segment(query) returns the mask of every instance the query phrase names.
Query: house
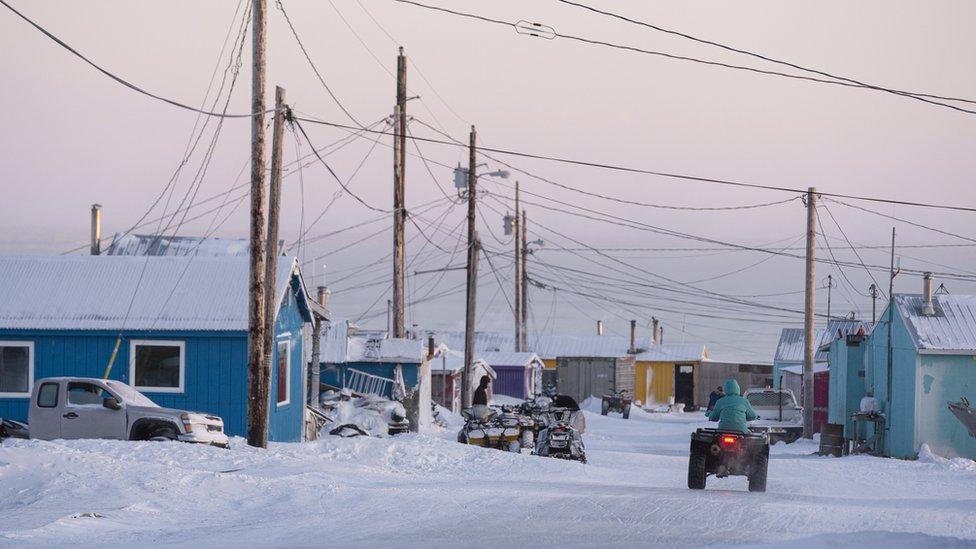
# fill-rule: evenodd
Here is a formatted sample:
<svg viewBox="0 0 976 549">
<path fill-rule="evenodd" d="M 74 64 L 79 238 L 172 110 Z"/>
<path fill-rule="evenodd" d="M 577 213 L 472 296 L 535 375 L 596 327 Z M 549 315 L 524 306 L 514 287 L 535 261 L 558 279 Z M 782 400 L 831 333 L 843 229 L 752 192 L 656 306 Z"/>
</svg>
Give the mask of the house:
<svg viewBox="0 0 976 549">
<path fill-rule="evenodd" d="M 927 443 L 935 454 L 976 459 L 976 441 L 947 408 L 947 403 L 959 401 L 961 396 L 976 402 L 976 295 L 933 295 L 931 275 L 926 275 L 922 294 L 896 294 L 866 341 L 859 345 L 864 345 L 864 393 L 875 398 L 886 418 L 888 429 L 884 441 L 885 454 L 894 457 L 909 458 L 915 456 L 923 443 Z M 858 368 L 857 356 L 848 361 L 848 367 Z M 835 348 L 840 351 L 839 341 Z"/>
<path fill-rule="evenodd" d="M 320 383 L 325 386 L 341 389 L 346 388 L 358 393 L 367 393 L 394 399 L 417 399 L 415 406 L 404 400 L 409 415 L 414 410 L 418 415 L 418 422 L 412 422 L 413 427 L 428 423 L 432 390 L 431 356 L 426 342 L 418 339 L 388 338 L 381 332 L 361 331 L 346 320 L 330 323 L 321 337 L 320 366 Z M 435 346 L 433 356 L 441 350 Z"/>
<path fill-rule="evenodd" d="M 432 400 L 454 413 L 460 413 L 462 408 L 461 403 L 462 379 L 464 367 L 464 354 L 442 347 L 438 353 L 431 362 L 432 384 Z M 472 390 L 477 386 L 482 376 L 487 375 L 494 381 L 498 377 L 496 373 L 486 361 L 480 358 L 473 359 L 469 382 Z"/>
<path fill-rule="evenodd" d="M 696 387 L 696 401 L 707 405 L 710 393 L 718 387 L 722 386 L 727 379 L 732 378 L 737 380 L 743 392 L 751 388 L 763 388 L 772 386 L 772 371 L 773 367 L 771 363 L 743 362 L 728 362 L 712 360 L 700 362 Z"/>
<path fill-rule="evenodd" d="M 129 383 L 160 405 L 217 414 L 224 419 L 226 432 L 233 436 L 246 436 L 247 407 L 248 261 L 246 257 L 0 256 L 0 348 L 4 360 L 0 375 L 0 416 L 26 421 L 29 395 L 35 380 L 55 376 L 105 377 Z M 277 303 L 272 361 L 269 440 L 299 441 L 303 433 L 306 360 L 303 335 L 311 318 L 307 294 L 296 258 L 280 258 L 275 290 Z"/>
<path fill-rule="evenodd" d="M 701 386 L 700 378 L 702 366 L 709 361 L 707 348 L 702 344 L 665 344 L 652 342 L 650 347 L 636 354 L 635 359 L 635 400 L 639 400 L 646 406 L 654 404 L 668 404 L 673 397 L 675 403 L 684 403 L 687 410 L 697 406 L 707 405 L 708 398 L 701 399 L 698 395 L 701 391 L 695 389 Z"/>
<path fill-rule="evenodd" d="M 804 328 L 783 328 L 777 346 L 774 356 L 772 378 L 774 388 L 780 388 L 783 380 L 783 368 L 800 365 L 801 369 L 804 362 Z M 823 338 L 824 329 L 816 329 L 814 335 L 816 342 Z M 826 368 L 826 357 L 818 361 L 815 355 L 815 364 L 823 363 Z M 801 395 L 797 394 L 797 399 L 801 398 Z"/>
<path fill-rule="evenodd" d="M 544 368 L 544 363 L 535 352 L 497 352 L 483 352 L 478 356 L 487 363 L 497 375 L 492 385 L 494 394 L 505 395 L 520 399 L 528 399 L 542 391 L 542 372 Z"/>
</svg>

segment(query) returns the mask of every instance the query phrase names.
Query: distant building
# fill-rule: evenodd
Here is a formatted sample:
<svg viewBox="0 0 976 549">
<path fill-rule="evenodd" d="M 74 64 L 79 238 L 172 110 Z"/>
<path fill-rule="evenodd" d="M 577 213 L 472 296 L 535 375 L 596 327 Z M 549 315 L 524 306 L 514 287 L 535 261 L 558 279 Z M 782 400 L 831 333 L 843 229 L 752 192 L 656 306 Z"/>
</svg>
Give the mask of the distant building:
<svg viewBox="0 0 976 549">
<path fill-rule="evenodd" d="M 109 365 L 108 377 L 134 386 L 162 406 L 194 410 L 221 415 L 228 435 L 246 436 L 247 401 L 248 259 L 243 257 L 0 256 L 0 416 L 26 421 L 30 394 L 35 380 L 54 376 L 103 377 Z M 299 441 L 302 436 L 305 410 L 306 370 L 304 336 L 311 315 L 304 283 L 296 258 L 281 258 L 275 288 L 277 304 L 272 355 L 270 423 L 269 438 L 276 441 Z M 120 344 L 114 363 L 110 362 L 117 340 Z"/>
<path fill-rule="evenodd" d="M 198 256 L 207 257 L 222 256 L 243 257 L 249 255 L 249 239 L 233 239 L 210 237 L 187 236 L 143 235 L 129 233 L 125 235 L 115 235 L 112 242 L 103 255 L 146 256 Z"/>
<path fill-rule="evenodd" d="M 527 399 L 542 392 L 542 373 L 545 365 L 535 352 L 498 352 L 484 352 L 477 355 L 482 359 L 493 369 L 497 376 L 493 384 L 493 393 L 510 396 L 521 399 Z"/>
<path fill-rule="evenodd" d="M 438 404 L 446 408 L 453 413 L 460 413 L 461 407 L 462 378 L 464 367 L 464 354 L 443 347 L 431 362 L 432 382 L 432 399 Z M 483 376 L 488 375 L 494 382 L 498 378 L 497 374 L 487 362 L 480 358 L 474 358 L 469 380 L 472 391 L 478 384 Z"/>
</svg>

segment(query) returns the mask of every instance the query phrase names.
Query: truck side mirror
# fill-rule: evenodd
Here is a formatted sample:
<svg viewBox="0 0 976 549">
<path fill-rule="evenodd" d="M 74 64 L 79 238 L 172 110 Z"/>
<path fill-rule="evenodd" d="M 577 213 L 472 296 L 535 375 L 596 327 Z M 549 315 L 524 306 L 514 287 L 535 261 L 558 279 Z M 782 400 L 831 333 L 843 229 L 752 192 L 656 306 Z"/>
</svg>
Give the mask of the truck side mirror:
<svg viewBox="0 0 976 549">
<path fill-rule="evenodd" d="M 108 397 L 103 400 L 103 407 L 114 410 L 120 410 L 122 407 L 118 400 L 113 397 Z"/>
</svg>

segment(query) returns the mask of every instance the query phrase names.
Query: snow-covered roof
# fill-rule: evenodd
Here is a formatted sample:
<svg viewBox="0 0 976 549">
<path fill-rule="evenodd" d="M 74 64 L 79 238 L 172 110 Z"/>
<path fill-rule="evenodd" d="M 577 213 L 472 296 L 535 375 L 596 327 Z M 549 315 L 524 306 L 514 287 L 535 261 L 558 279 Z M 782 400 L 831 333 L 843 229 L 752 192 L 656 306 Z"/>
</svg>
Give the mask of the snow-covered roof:
<svg viewBox="0 0 976 549">
<path fill-rule="evenodd" d="M 636 355 L 636 361 L 667 362 L 691 362 L 704 361 L 708 359 L 707 349 L 704 344 L 693 344 L 661 344 L 653 346 L 647 350 Z"/>
<path fill-rule="evenodd" d="M 870 332 L 870 324 L 860 320 L 840 319 L 831 319 L 825 328 L 815 328 L 814 339 L 815 362 L 824 362 L 828 360 L 829 351 L 825 347 L 837 338 L 838 331 L 844 335 L 857 332 L 858 328 L 864 327 L 866 332 Z M 804 359 L 804 328 L 783 328 L 777 348 L 774 361 L 780 363 L 802 363 Z"/>
<path fill-rule="evenodd" d="M 225 256 L 247 256 L 249 251 L 249 241 L 245 239 L 231 239 L 210 237 L 188 236 L 165 236 L 129 234 L 122 236 L 117 235 L 104 255 L 149 256 L 194 256 L 202 257 Z"/>
<path fill-rule="evenodd" d="M 349 320 L 338 319 L 330 323 L 321 336 L 320 345 L 320 360 L 325 363 L 370 362 L 420 363 L 427 351 L 426 340 L 398 338 L 386 338 L 385 333 L 372 331 L 359 332 L 350 329 Z M 437 353 L 446 348 L 442 345 L 434 351 Z"/>
<path fill-rule="evenodd" d="M 0 329 L 109 330 L 203 330 L 232 331 L 247 330 L 249 274 L 247 257 L 20 256 L 0 256 Z M 277 290 L 280 302 L 293 276 L 302 284 L 297 259 L 281 258 L 278 264 Z"/>
<path fill-rule="evenodd" d="M 464 353 L 447 349 L 445 346 L 431 362 L 431 367 L 432 371 L 455 373 L 461 371 L 464 366 Z M 476 370 L 479 366 L 484 369 L 491 378 L 497 378 L 496 372 L 484 359 L 475 357 L 472 363 Z"/>
<path fill-rule="evenodd" d="M 542 361 L 536 353 L 532 352 L 519 352 L 510 351 L 506 352 L 487 352 L 479 353 L 479 357 L 483 359 L 489 364 L 493 366 L 515 366 L 524 367 L 535 364 L 541 367 L 543 365 Z"/>
<path fill-rule="evenodd" d="M 528 343 L 530 349 L 543 359 L 554 359 L 561 356 L 618 357 L 626 356 L 630 348 L 630 337 L 588 334 L 590 335 L 550 335 L 530 336 Z M 508 352 L 514 350 L 514 336 L 491 332 L 476 332 L 475 337 L 475 347 L 478 352 Z M 464 333 L 460 331 L 437 331 L 436 338 L 452 349 L 464 349 Z M 642 349 L 651 347 L 650 337 L 638 338 L 638 347 Z"/>
<path fill-rule="evenodd" d="M 916 294 L 896 294 L 894 300 L 901 316 L 904 320 L 914 344 L 920 352 L 972 352 L 976 355 L 976 295 L 933 295 L 934 315 L 929 316 L 924 315 L 924 297 Z"/>
</svg>

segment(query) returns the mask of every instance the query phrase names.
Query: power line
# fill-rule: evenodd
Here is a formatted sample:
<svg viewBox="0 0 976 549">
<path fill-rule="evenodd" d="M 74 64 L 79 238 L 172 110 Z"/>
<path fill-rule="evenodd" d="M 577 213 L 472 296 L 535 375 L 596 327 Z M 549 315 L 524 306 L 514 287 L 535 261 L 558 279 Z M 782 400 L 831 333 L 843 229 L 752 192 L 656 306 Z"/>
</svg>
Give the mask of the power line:
<svg viewBox="0 0 976 549">
<path fill-rule="evenodd" d="M 245 114 L 234 114 L 218 113 L 199 109 L 148 91 L 118 76 L 99 65 L 35 22 L 14 8 L 5 0 L 0 0 L 1 4 L 60 46 L 76 56 L 95 69 L 116 82 L 132 90 L 149 97 L 186 110 L 217 118 L 251 118 L 274 112 L 274 108 L 255 113 Z"/>
<path fill-rule="evenodd" d="M 625 21 L 629 23 L 687 39 L 699 43 L 716 47 L 762 60 L 848 83 L 856 87 L 860 87 L 893 94 L 923 101 L 932 104 L 954 108 L 946 104 L 926 100 L 933 99 L 963 102 L 976 104 L 974 100 L 903 91 L 866 83 L 858 80 L 829 73 L 824 71 L 777 59 L 761 54 L 705 39 L 700 38 L 689 34 L 665 28 L 646 22 L 570 0 L 556 0 L 564 4 L 570 5 L 603 15 Z M 972 112 L 961 109 L 965 112 Z"/>
<path fill-rule="evenodd" d="M 648 175 L 660 177 L 746 188 L 752 188 L 800 194 L 807 193 L 806 189 L 793 188 L 744 182 L 724 179 L 667 172 L 561 157 L 496 148 L 479 146 L 479 153 L 489 152 L 520 157 L 621 172 Z M 872 202 L 970 212 L 976 212 L 976 207 L 928 203 L 817 191 L 819 196 L 842 198 Z M 294 117 L 295 120 L 350 130 L 359 129 L 350 126 L 319 119 L 300 117 Z M 456 141 L 447 141 L 439 139 L 415 136 L 407 138 L 425 142 L 456 147 L 468 147 Z M 392 133 L 378 130 L 370 130 L 371 133 L 378 133 L 392 136 Z"/>
</svg>

